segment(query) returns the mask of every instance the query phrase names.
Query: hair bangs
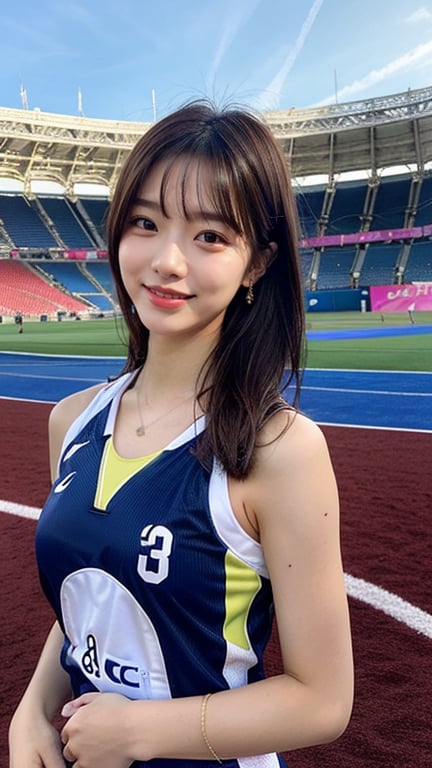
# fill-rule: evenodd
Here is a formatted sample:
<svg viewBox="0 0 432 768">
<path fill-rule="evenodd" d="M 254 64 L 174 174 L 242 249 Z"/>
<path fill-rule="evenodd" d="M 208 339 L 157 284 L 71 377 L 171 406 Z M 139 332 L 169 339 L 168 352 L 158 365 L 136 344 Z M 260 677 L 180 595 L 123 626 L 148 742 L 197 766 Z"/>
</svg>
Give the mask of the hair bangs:
<svg viewBox="0 0 432 768">
<path fill-rule="evenodd" d="M 178 173 L 177 203 L 179 212 L 189 221 L 196 215 L 197 211 L 191 209 L 190 196 L 191 184 L 194 184 L 194 197 L 198 202 L 199 212 L 205 218 L 206 213 L 216 213 L 231 229 L 241 236 L 248 235 L 248 222 L 244 222 L 244 214 L 241 208 L 241 196 L 238 190 L 240 186 L 228 163 L 218 153 L 203 153 L 202 147 L 181 155 L 171 155 L 164 158 L 159 158 L 158 162 L 165 165 L 161 183 L 159 204 L 164 215 L 168 215 L 166 203 L 167 190 L 174 170 Z"/>
</svg>

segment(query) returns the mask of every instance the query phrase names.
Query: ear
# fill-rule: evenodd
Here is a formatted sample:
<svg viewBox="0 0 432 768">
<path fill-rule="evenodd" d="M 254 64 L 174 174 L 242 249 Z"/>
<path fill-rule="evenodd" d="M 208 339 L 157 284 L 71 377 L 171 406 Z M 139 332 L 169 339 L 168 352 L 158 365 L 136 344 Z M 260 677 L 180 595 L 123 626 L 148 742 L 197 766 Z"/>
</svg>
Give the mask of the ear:
<svg viewBox="0 0 432 768">
<path fill-rule="evenodd" d="M 263 249 L 257 255 L 255 259 L 256 263 L 248 269 L 242 282 L 243 287 L 248 287 L 255 284 L 265 273 L 277 255 L 278 248 L 276 243 L 272 241 Z"/>
</svg>

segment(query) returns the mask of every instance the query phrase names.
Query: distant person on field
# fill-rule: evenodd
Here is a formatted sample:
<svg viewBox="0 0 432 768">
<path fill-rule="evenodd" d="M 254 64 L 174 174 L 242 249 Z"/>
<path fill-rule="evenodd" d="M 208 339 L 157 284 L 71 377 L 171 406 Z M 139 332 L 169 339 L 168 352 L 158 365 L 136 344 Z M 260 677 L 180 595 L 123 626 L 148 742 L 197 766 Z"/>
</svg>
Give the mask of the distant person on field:
<svg viewBox="0 0 432 768">
<path fill-rule="evenodd" d="M 231 768 L 271 768 L 284 764 L 280 753 L 335 740 L 347 726 L 352 706 L 353 674 L 350 628 L 339 542 L 338 492 L 326 444 L 321 430 L 280 395 L 284 372 L 297 390 L 302 362 L 304 320 L 294 199 L 284 157 L 266 124 L 246 110 L 215 108 L 199 101 L 155 123 L 130 152 L 119 178 L 108 218 L 109 257 L 121 307 L 129 332 L 129 351 L 123 374 L 112 382 L 76 393 L 57 404 L 50 416 L 50 445 L 53 486 L 38 523 L 36 547 L 41 583 L 57 617 L 31 681 L 11 722 L 10 741 L 11 768 L 64 768 L 64 758 L 79 768 L 185 768 L 206 768 L 211 760 Z M 263 656 L 276 614 L 283 662 L 282 674 L 265 677 Z M 59 708 L 65 720 L 60 736 L 50 722 Z"/>
<path fill-rule="evenodd" d="M 23 333 L 23 316 L 21 312 L 17 312 L 15 315 L 15 323 L 17 324 L 18 328 L 18 333 Z"/>
</svg>

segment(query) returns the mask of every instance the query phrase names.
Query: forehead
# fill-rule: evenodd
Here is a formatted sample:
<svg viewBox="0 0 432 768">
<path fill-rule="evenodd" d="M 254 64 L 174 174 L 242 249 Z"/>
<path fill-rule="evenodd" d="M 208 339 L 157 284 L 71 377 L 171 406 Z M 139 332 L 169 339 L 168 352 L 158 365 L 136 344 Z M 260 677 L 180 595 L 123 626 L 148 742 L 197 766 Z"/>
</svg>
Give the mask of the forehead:
<svg viewBox="0 0 432 768">
<path fill-rule="evenodd" d="M 208 165 L 205 161 L 193 160 L 186 158 L 179 158 L 158 162 L 146 176 L 139 189 L 138 197 L 158 203 L 165 212 L 179 211 L 186 216 L 188 211 L 205 210 L 217 210 L 218 206 L 215 197 L 215 185 L 212 181 L 213 176 Z"/>
</svg>

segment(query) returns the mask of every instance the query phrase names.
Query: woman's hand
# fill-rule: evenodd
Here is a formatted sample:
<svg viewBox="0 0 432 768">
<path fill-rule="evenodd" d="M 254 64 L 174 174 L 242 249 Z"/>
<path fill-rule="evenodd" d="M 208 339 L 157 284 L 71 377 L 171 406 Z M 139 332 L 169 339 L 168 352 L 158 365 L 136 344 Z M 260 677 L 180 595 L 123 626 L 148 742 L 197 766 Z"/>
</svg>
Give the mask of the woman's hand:
<svg viewBox="0 0 432 768">
<path fill-rule="evenodd" d="M 66 760 L 74 763 L 74 768 L 128 768 L 134 760 L 126 755 L 126 728 L 127 708 L 130 703 L 128 699 L 118 694 L 98 693 L 87 693 L 63 706 L 62 715 L 69 720 L 61 731 L 61 739 L 64 746 L 63 755 Z"/>
</svg>

